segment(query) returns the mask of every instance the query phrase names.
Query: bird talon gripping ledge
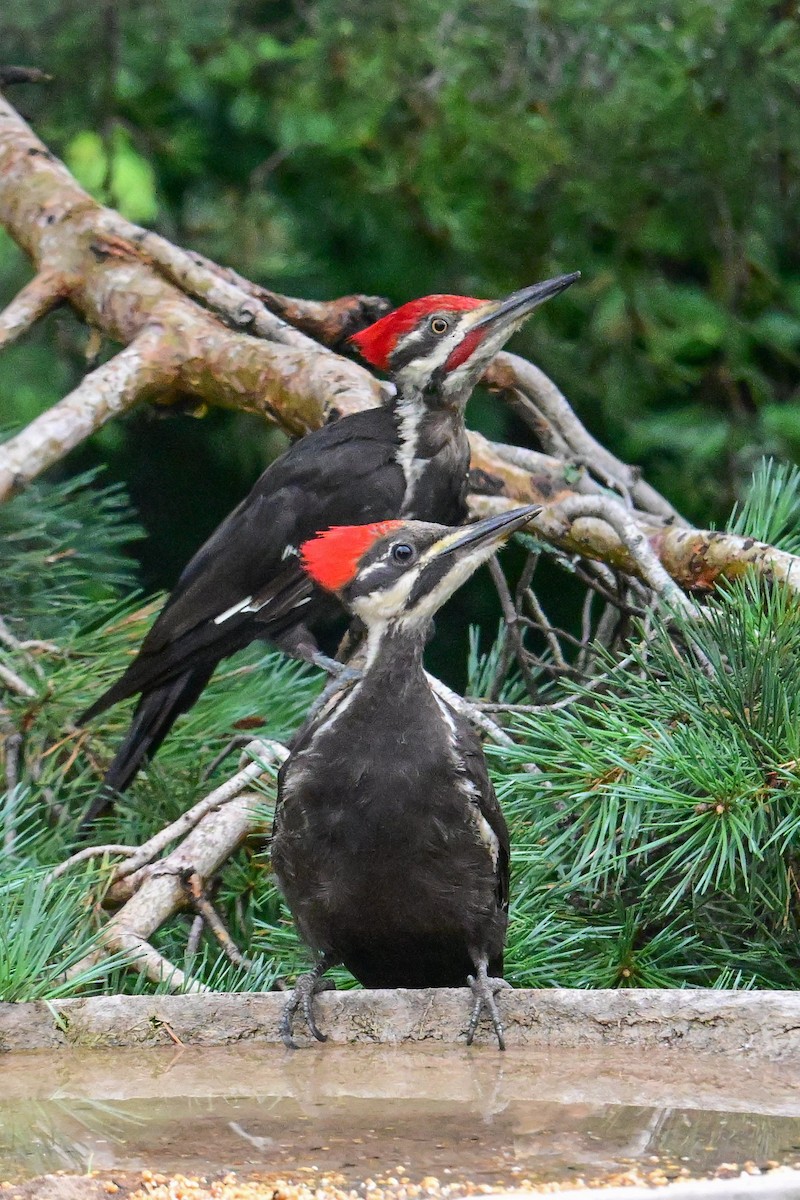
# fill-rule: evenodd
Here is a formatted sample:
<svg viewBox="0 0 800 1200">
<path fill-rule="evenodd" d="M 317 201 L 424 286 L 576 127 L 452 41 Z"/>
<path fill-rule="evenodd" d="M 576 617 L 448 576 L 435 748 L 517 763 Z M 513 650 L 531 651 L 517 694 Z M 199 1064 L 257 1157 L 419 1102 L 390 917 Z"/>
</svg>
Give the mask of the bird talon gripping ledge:
<svg viewBox="0 0 800 1200">
<path fill-rule="evenodd" d="M 511 984 L 501 978 L 492 978 L 488 976 L 488 965 L 485 960 L 479 963 L 477 977 L 470 975 L 467 980 L 469 986 L 475 998 L 467 1030 L 466 1045 L 472 1045 L 482 1012 L 486 1008 L 491 1019 L 498 1042 L 499 1050 L 506 1050 L 504 1028 L 495 998 L 498 992 L 509 989 Z"/>
<path fill-rule="evenodd" d="M 466 1040 L 471 1043 L 483 1008 L 490 1013 L 501 1050 L 506 1046 L 495 995 L 501 988 L 508 905 L 509 843 L 507 827 L 488 774 L 480 742 L 465 719 L 432 691 L 422 665 L 426 635 L 436 611 L 514 530 L 522 528 L 540 509 L 529 505 L 461 528 L 401 520 L 333 528 L 306 542 L 301 549 L 302 564 L 319 587 L 334 589 L 347 610 L 361 621 L 367 632 L 365 665 L 359 681 L 306 721 L 280 770 L 271 848 L 273 870 L 305 942 L 322 956 L 303 993 L 298 985 L 280 1028 L 285 1042 L 291 1044 L 291 1017 L 306 995 L 309 1026 L 317 1037 L 310 1008 L 317 981 L 326 967 L 341 962 L 367 988 L 459 987 L 468 981 L 475 997 Z"/>
<path fill-rule="evenodd" d="M 279 1031 L 282 1040 L 287 1049 L 296 1050 L 300 1048 L 294 1039 L 293 1020 L 299 1007 L 302 1011 L 309 1031 L 318 1042 L 327 1042 L 327 1035 L 319 1031 L 314 1013 L 313 1004 L 314 998 L 320 991 L 331 990 L 335 986 L 331 980 L 326 980 L 321 977 L 328 964 L 324 960 L 310 972 L 299 975 L 296 980 L 294 988 L 288 995 L 280 1022 Z"/>
</svg>

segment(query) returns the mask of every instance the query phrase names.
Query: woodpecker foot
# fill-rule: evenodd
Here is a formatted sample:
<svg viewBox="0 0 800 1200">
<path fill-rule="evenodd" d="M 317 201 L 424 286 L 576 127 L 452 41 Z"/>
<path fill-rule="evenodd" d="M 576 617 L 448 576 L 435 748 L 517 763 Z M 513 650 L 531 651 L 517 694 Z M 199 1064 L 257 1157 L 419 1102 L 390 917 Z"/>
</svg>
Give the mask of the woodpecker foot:
<svg viewBox="0 0 800 1200">
<path fill-rule="evenodd" d="M 288 995 L 279 1028 L 282 1041 L 287 1048 L 294 1050 L 299 1048 L 293 1037 L 293 1025 L 295 1014 L 301 1009 L 309 1030 L 316 1040 L 324 1043 L 327 1039 L 327 1035 L 323 1034 L 317 1026 L 313 1010 L 313 998 L 318 992 L 335 989 L 334 981 L 322 979 L 322 975 L 328 964 L 323 961 L 310 972 L 299 975 L 295 982 L 294 988 Z"/>
<path fill-rule="evenodd" d="M 361 678 L 363 673 L 360 669 L 354 668 L 316 650 L 309 658 L 310 662 L 323 670 L 335 679 L 338 684 L 342 685 Z"/>
<path fill-rule="evenodd" d="M 498 992 L 510 988 L 510 984 L 505 979 L 488 977 L 488 966 L 485 959 L 478 964 L 477 976 L 468 976 L 468 984 L 475 998 L 468 1027 L 466 1040 L 467 1046 L 472 1044 L 482 1010 L 487 1009 L 492 1022 L 500 1050 L 505 1050 L 504 1029 L 495 998 Z"/>
</svg>

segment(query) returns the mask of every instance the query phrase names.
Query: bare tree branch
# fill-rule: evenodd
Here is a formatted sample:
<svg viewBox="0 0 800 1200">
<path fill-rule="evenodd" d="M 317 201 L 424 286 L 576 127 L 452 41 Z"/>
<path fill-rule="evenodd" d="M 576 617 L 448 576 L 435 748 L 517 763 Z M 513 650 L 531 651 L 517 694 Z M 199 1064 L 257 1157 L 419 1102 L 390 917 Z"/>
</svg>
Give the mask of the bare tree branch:
<svg viewBox="0 0 800 1200">
<path fill-rule="evenodd" d="M 129 895 L 136 885 L 130 877 L 145 867 L 172 842 L 176 841 L 192 830 L 208 815 L 238 796 L 242 790 L 264 774 L 265 764 L 282 762 L 288 754 L 288 750 L 278 742 L 259 739 L 251 742 L 245 749 L 244 753 L 253 759 L 245 767 L 144 843 L 123 863 L 116 868 L 113 879 L 116 886 L 127 880 L 126 890 Z M 121 893 L 112 890 L 111 899 L 121 899 Z"/>
<path fill-rule="evenodd" d="M 498 354 L 486 373 L 485 382 L 490 386 L 501 391 L 521 392 L 551 428 L 557 431 L 559 440 L 552 448 L 560 453 L 562 443 L 566 443 L 572 455 L 602 472 L 602 477 L 624 487 L 641 509 L 663 518 L 682 523 L 682 519 L 675 509 L 654 489 L 641 479 L 637 470 L 621 462 L 595 439 L 584 427 L 555 383 L 533 364 L 514 354 L 503 352 Z"/>
<path fill-rule="evenodd" d="M 123 951 L 137 954 L 134 965 L 156 983 L 166 982 L 174 989 L 198 991 L 207 989 L 202 985 L 192 981 L 155 951 L 146 939 L 186 904 L 186 893 L 183 881 L 188 873 L 196 872 L 201 878 L 210 878 L 250 834 L 263 828 L 265 796 L 245 789 L 242 783 L 243 771 L 225 785 L 230 790 L 236 786 L 236 793 L 221 806 L 205 813 L 181 844 L 142 878 L 139 887 L 101 931 L 102 949 L 88 956 L 69 971 L 72 978 L 107 954 Z M 274 749 L 274 761 L 286 756 L 287 751 L 277 743 L 269 743 Z"/>
<path fill-rule="evenodd" d="M 130 965 L 157 985 L 166 984 L 172 992 L 203 993 L 213 990 L 206 985 L 193 979 L 163 956 L 141 935 L 128 928 L 110 924 L 105 931 L 104 943 L 107 954 L 125 954 L 130 956 Z M 83 970 L 101 958 L 100 954 L 85 959 L 66 974 L 73 978 L 79 969 Z"/>
<path fill-rule="evenodd" d="M 609 497 L 571 496 L 559 502 L 559 512 L 562 519 L 573 522 L 580 518 L 593 517 L 604 521 L 611 526 L 637 566 L 637 574 L 671 607 L 682 610 L 691 615 L 695 610 L 694 605 L 674 582 L 662 565 L 652 548 L 642 527 L 623 505 Z"/>
<path fill-rule="evenodd" d="M 712 589 L 720 577 L 735 578 L 754 568 L 763 578 L 784 582 L 794 590 L 800 590 L 800 557 L 747 537 L 721 532 L 663 525 L 639 512 L 631 517 L 669 577 L 681 587 L 702 592 Z M 529 531 L 545 542 L 567 553 L 598 561 L 635 578 L 647 580 L 641 565 L 614 527 L 614 519 L 569 514 L 564 506 L 574 499 L 566 496 L 563 500 L 547 505 L 531 524 Z M 498 512 L 507 511 L 530 499 L 513 495 L 515 479 L 509 478 L 511 495 L 470 495 L 470 513 L 476 519 Z M 618 503 L 608 496 L 607 504 L 614 505 Z"/>
<path fill-rule="evenodd" d="M 53 78 L 38 68 L 14 66 L 0 66 L 0 88 L 5 88 L 9 86 L 24 83 L 33 83 L 48 82 Z"/>
<path fill-rule="evenodd" d="M 19 434 L 5 443 L 0 450 L 0 502 L 27 484 L 44 470 L 56 463 L 110 419 L 124 413 L 140 400 L 166 386 L 172 374 L 161 354 L 161 328 L 155 326 L 143 332 L 128 346 L 113 358 L 86 376 L 74 391 L 33 421 Z"/>
<path fill-rule="evenodd" d="M 302 434 L 331 418 L 381 403 L 388 389 L 361 367 L 323 348 L 299 330 L 311 330 L 325 341 L 338 342 L 359 318 L 371 319 L 382 302 L 364 296 L 325 303 L 284 298 L 134 225 L 92 199 L 35 136 L 13 107 L 0 95 L 0 220 L 50 281 L 68 280 L 68 302 L 96 329 L 127 348 L 90 374 L 72 394 L 0 449 L 0 499 L 26 483 L 109 419 L 143 398 L 167 403 L 186 393 L 205 403 L 256 413 L 279 423 L 291 434 Z M 680 587 L 709 588 L 720 574 L 735 575 L 748 566 L 800 587 L 800 560 L 747 539 L 689 529 L 669 503 L 588 433 L 556 385 L 536 367 L 515 355 L 499 354 L 484 378 L 488 385 L 516 398 L 547 453 L 497 445 L 472 434 L 474 513 L 522 502 L 542 502 L 547 508 L 533 528 L 553 546 L 657 585 L 660 593 L 674 595 L 655 566 L 665 570 Z M 12 327 L 29 322 L 45 303 L 47 287 L 41 275 L 10 307 Z M 604 516 L 592 516 L 588 505 L 563 506 L 581 497 L 597 497 Z M 636 507 L 627 509 L 605 493 L 609 485 Z"/>
<path fill-rule="evenodd" d="M 40 319 L 67 298 L 70 288 L 70 280 L 63 272 L 50 270 L 45 268 L 31 279 L 0 314 L 0 350 L 5 348 L 25 333 Z"/>
<path fill-rule="evenodd" d="M 202 877 L 195 871 L 186 873 L 182 881 L 190 902 L 216 939 L 231 962 L 238 967 L 248 970 L 252 968 L 252 962 L 240 952 L 227 928 L 205 892 Z"/>
<path fill-rule="evenodd" d="M 248 295 L 260 300 L 269 311 L 324 345 L 338 350 L 351 335 L 377 320 L 391 310 L 391 304 L 386 298 L 354 294 L 327 301 L 318 301 L 288 297 L 270 290 L 245 278 L 231 268 L 222 266 L 195 251 L 188 251 L 193 260 L 210 271 L 234 284 Z"/>
</svg>

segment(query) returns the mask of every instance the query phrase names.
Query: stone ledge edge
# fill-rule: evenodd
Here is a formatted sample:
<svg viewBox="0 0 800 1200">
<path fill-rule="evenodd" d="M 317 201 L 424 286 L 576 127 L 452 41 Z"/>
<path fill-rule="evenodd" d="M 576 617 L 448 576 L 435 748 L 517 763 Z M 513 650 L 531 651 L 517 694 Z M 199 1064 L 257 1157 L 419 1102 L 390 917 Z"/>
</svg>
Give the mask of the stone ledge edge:
<svg viewBox="0 0 800 1200">
<path fill-rule="evenodd" d="M 800 993 L 768 991 L 672 990 L 514 990 L 501 993 L 500 1002 L 509 1046 L 670 1048 L 685 1047 L 693 1051 L 745 1055 L 774 1061 L 800 1055 Z M 244 1042 L 279 1042 L 278 1024 L 285 998 L 281 992 L 137 996 L 119 995 L 24 1003 L 0 1003 L 0 1052 L 78 1047 L 95 1048 L 170 1045 L 228 1045 Z M 318 997 L 319 1022 L 333 1044 L 428 1042 L 463 1044 L 471 1000 L 466 989 L 327 992 Z M 480 1028 L 475 1042 L 494 1044 L 488 1022 Z"/>
</svg>

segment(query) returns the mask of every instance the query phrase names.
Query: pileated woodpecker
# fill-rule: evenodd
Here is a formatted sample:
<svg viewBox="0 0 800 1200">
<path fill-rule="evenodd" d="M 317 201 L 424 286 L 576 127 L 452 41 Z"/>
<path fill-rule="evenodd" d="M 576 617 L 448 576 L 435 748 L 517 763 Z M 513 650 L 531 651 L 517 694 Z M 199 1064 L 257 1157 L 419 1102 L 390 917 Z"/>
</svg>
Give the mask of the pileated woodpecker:
<svg viewBox="0 0 800 1200">
<path fill-rule="evenodd" d="M 512 531 L 521 527 L 541 509 L 530 505 L 459 529 L 408 520 L 330 529 L 301 546 L 302 561 L 316 584 L 333 591 L 367 629 L 366 664 L 359 680 L 338 691 L 300 732 L 278 776 L 278 795 L 271 847 L 273 869 L 303 939 L 319 955 L 315 970 L 300 976 L 285 1009 L 280 1032 L 287 1046 L 293 1047 L 292 1021 L 300 1005 L 313 1036 L 324 1041 L 313 1016 L 313 997 L 327 968 L 341 962 L 367 988 L 471 987 L 475 998 L 467 1034 L 470 1045 L 483 1007 L 489 1010 L 500 1046 L 504 1048 L 503 1030 L 494 995 L 501 988 L 508 901 L 509 841 L 505 821 L 489 779 L 480 742 L 463 718 L 434 694 L 421 664 L 426 637 L 435 612 Z"/>
<path fill-rule="evenodd" d="M 190 560 L 135 658 L 119 679 L 78 720 L 83 723 L 125 698 L 142 693 L 128 731 L 84 820 L 84 824 L 106 810 L 163 742 L 177 716 L 195 703 L 220 660 L 258 639 L 268 639 L 290 653 L 312 658 L 317 647 L 311 631 L 338 617 L 341 607 L 313 585 L 298 563 L 297 546 L 316 532 L 332 525 L 359 523 L 403 516 L 454 523 L 464 519 L 469 452 L 464 421 L 465 405 L 487 363 L 536 306 L 568 287 L 578 276 L 578 272 L 524 288 L 499 302 L 439 294 L 409 302 L 349 339 L 370 364 L 391 374 L 397 394 L 389 405 L 347 416 L 302 438 L 267 468 L 248 495 Z"/>
</svg>

